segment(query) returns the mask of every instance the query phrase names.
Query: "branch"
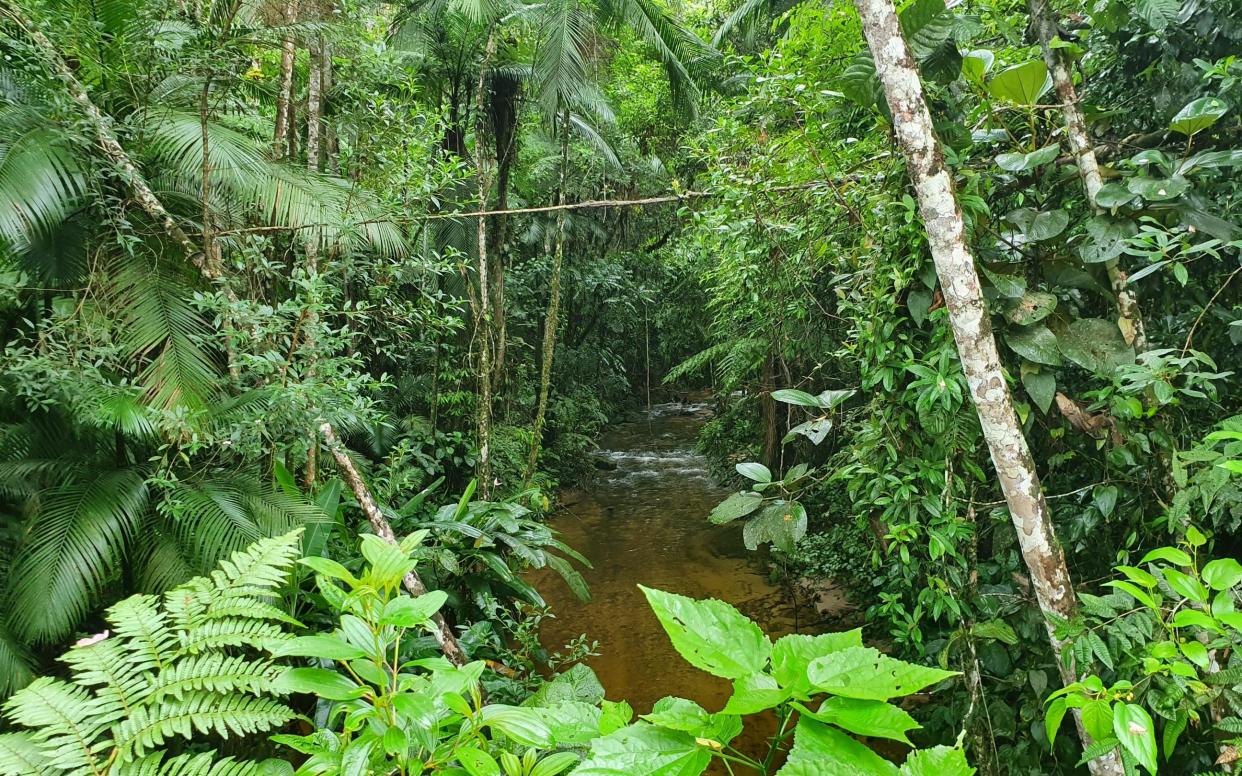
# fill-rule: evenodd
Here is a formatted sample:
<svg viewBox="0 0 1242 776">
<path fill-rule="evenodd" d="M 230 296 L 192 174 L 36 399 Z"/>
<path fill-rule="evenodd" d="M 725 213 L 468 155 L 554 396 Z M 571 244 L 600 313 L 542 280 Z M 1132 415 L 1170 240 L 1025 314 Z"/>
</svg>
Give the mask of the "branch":
<svg viewBox="0 0 1242 776">
<path fill-rule="evenodd" d="M 330 450 L 376 534 L 389 543 L 398 544 L 393 531 L 334 432 L 330 423 L 324 422 L 318 427 Z M 438 612 L 431 616 L 435 626 L 435 636 L 445 656 L 450 662 L 459 667 L 467 662 L 466 658 L 442 614 Z M 410 571 L 403 579 L 404 588 L 413 596 L 420 596 L 427 593 L 427 589 L 415 571 Z"/>
</svg>

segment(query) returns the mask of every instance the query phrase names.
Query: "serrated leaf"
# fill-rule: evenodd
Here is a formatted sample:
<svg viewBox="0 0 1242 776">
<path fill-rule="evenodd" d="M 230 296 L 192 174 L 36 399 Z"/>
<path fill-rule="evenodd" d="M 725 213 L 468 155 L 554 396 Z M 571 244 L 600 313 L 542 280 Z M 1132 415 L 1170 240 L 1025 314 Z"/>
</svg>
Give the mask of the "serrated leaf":
<svg viewBox="0 0 1242 776">
<path fill-rule="evenodd" d="M 813 687 L 839 696 L 867 700 L 887 700 L 916 692 L 928 686 L 957 675 L 957 673 L 904 662 L 884 655 L 870 647 L 853 647 L 813 660 L 808 669 L 808 677 Z"/>
<path fill-rule="evenodd" d="M 695 667 L 725 679 L 737 679 L 761 672 L 766 667 L 772 648 L 769 639 L 757 625 L 728 604 L 714 599 L 696 600 L 675 594 L 639 586 L 679 654 Z"/>
<path fill-rule="evenodd" d="M 1117 704 L 1114 709 L 1113 730 L 1123 748 L 1151 773 L 1155 774 L 1157 770 L 1157 755 L 1154 725 L 1146 710 L 1135 704 Z"/>
<path fill-rule="evenodd" d="M 747 520 L 743 529 L 743 538 L 745 546 L 752 551 L 758 548 L 761 544 L 770 543 L 776 548 L 784 552 L 792 552 L 800 539 L 805 535 L 807 528 L 807 515 L 804 507 L 795 502 L 777 501 L 766 506 L 755 516 Z"/>
<path fill-rule="evenodd" d="M 804 715 L 822 722 L 834 725 L 857 735 L 885 738 L 909 744 L 907 732 L 921 727 L 907 712 L 887 702 L 871 700 L 861 700 L 842 697 L 828 697 L 822 701 L 817 711 L 813 712 L 799 705 L 798 707 Z"/>
</svg>

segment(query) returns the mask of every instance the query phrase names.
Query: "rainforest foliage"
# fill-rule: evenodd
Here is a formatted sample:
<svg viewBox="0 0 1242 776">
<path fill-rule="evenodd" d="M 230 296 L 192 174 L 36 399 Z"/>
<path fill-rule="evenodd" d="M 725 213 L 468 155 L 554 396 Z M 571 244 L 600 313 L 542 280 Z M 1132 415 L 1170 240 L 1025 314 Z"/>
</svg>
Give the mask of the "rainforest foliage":
<svg viewBox="0 0 1242 776">
<path fill-rule="evenodd" d="M 0 0 L 0 774 L 467 774 L 474 776 L 773 774 L 1210 774 L 1242 769 L 1242 394 L 1242 0 L 351 0 Z M 733 688 L 721 709 L 674 696 L 637 710 L 595 678 L 591 633 L 560 646 L 539 642 L 545 601 L 529 572 L 544 568 L 585 601 L 589 562 L 547 525 L 563 489 L 591 484 L 599 433 L 645 405 L 704 394 L 714 409 L 697 444 L 731 494 L 702 523 L 729 526 L 794 592 L 828 579 L 849 589 L 863 627 L 816 621 L 795 634 L 771 635 L 728 603 L 642 588 L 678 655 Z"/>
</svg>

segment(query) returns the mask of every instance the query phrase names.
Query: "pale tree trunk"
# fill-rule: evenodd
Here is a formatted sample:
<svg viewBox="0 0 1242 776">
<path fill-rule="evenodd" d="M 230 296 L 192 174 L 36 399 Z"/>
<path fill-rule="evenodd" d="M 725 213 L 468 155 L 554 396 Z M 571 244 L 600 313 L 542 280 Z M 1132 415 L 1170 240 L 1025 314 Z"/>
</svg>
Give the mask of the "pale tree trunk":
<svg viewBox="0 0 1242 776">
<path fill-rule="evenodd" d="M 568 165 L 569 112 L 566 107 L 562 111 L 560 146 L 561 153 L 557 202 L 562 208 L 557 212 L 556 229 L 556 243 L 550 280 L 548 308 L 545 316 L 539 396 L 533 429 L 531 449 L 524 479 L 524 485 L 528 484 L 535 473 L 541 448 L 541 440 L 549 397 L 559 317 L 560 293 L 565 241 L 566 201 L 566 177 Z"/>
<path fill-rule="evenodd" d="M 369 521 L 375 534 L 391 544 L 399 544 L 389 524 L 343 446 L 338 440 L 330 423 L 324 422 L 319 426 L 319 430 L 343 475 L 350 486 L 358 503 Z M 464 666 L 467 660 L 444 617 L 438 612 L 432 615 L 435 636 L 445 657 L 456 666 Z M 422 596 L 428 591 L 415 571 L 410 571 L 403 579 L 403 585 L 412 596 Z"/>
<path fill-rule="evenodd" d="M 288 147 L 287 139 L 292 121 L 293 81 L 296 47 L 292 33 L 285 35 L 282 41 L 276 113 L 273 144 L 273 154 L 277 159 L 291 153 L 293 149 Z M 296 0 L 286 0 L 284 8 L 284 21 L 286 25 L 294 25 L 297 20 L 297 7 Z"/>
<path fill-rule="evenodd" d="M 923 94 L 915 62 L 902 35 L 893 0 L 854 0 L 891 112 L 896 139 L 906 161 L 946 305 L 960 360 L 990 453 L 1048 631 L 1053 651 L 1065 683 L 1076 681 L 1074 671 L 1062 662 L 1063 643 L 1054 636 L 1053 622 L 1055 618 L 1073 619 L 1077 604 L 1062 549 L 1057 540 L 1032 458 L 1017 418 L 1001 364 L 973 257 L 966 243 L 964 222 Z M 1120 776 L 1124 771 L 1115 752 L 1091 761 L 1089 768 L 1094 775 Z M 1076 715 L 1084 747 L 1091 744 Z"/>
<path fill-rule="evenodd" d="M 321 144 L 323 169 L 335 175 L 340 173 L 339 158 L 339 144 L 332 120 L 324 120 L 322 133 L 323 139 Z M 331 41 L 324 41 L 322 49 L 321 100 L 320 114 L 330 113 L 334 74 L 332 57 L 333 47 Z"/>
<path fill-rule="evenodd" d="M 478 350 L 478 378 L 479 390 L 477 414 L 477 441 L 479 452 L 477 471 L 480 495 L 484 499 L 488 498 L 493 486 L 490 450 L 492 415 L 492 345 L 491 340 L 492 316 L 490 308 L 487 217 L 479 215 L 476 219 L 477 241 L 477 274 L 479 304 L 475 324 L 475 334 Z M 489 32 L 476 86 L 475 99 L 475 160 L 480 211 L 486 211 L 490 184 L 486 138 L 486 103 L 485 92 L 489 67 L 497 46 L 494 29 Z"/>
<path fill-rule="evenodd" d="M 1090 208 L 1098 212 L 1097 195 L 1103 184 L 1097 159 L 1088 132 L 1072 77 L 1069 60 L 1062 49 L 1052 48 L 1050 44 L 1058 33 L 1056 22 L 1046 0 L 1028 0 L 1033 26 L 1039 41 L 1063 114 L 1067 140 L 1076 162 Z M 1146 349 L 1145 328 L 1135 293 L 1127 285 L 1127 275 L 1120 269 L 1118 259 L 1108 260 L 1105 266 L 1118 309 L 1118 324 L 1127 343 L 1140 352 Z"/>
<path fill-rule="evenodd" d="M 321 152 L 321 135 L 322 79 L 323 73 L 322 62 L 323 42 L 312 42 L 309 47 L 308 68 L 307 115 L 307 127 L 306 156 L 307 169 L 314 173 L 318 171 Z"/>
</svg>

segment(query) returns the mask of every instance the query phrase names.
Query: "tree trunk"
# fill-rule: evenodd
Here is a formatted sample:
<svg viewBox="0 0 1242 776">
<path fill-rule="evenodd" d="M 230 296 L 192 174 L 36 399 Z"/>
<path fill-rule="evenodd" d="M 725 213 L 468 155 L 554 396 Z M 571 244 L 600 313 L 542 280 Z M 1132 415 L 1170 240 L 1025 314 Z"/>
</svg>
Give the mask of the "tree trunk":
<svg viewBox="0 0 1242 776">
<path fill-rule="evenodd" d="M 913 57 L 902 34 L 893 0 L 854 0 L 890 110 L 897 143 L 905 158 L 918 203 L 965 376 L 1033 585 L 1064 683 L 1075 681 L 1074 669 L 1065 667 L 1061 659 L 1063 644 L 1054 636 L 1053 618 L 1072 619 L 1077 605 L 1063 551 L 1057 540 L 1035 467 L 1016 415 L 997 350 L 973 257 L 965 240 L 965 227 L 950 175 L 944 163 Z M 1122 766 L 1115 752 L 1090 762 L 1092 774 L 1123 774 Z M 1091 743 L 1079 723 L 1079 732 L 1085 747 Z"/>
<path fill-rule="evenodd" d="M 559 311 L 561 280 L 564 253 L 566 212 L 563 208 L 557 211 L 556 242 L 551 274 L 548 306 L 545 317 L 542 347 L 541 379 L 530 454 L 524 478 L 524 486 L 529 483 L 535 472 L 541 447 L 541 438 L 549 397 L 553 363 L 559 319 Z M 568 145 L 569 113 L 567 108 L 562 108 L 562 115 L 560 144 L 561 160 L 559 175 L 557 203 L 563 206 L 566 201 L 566 179 L 568 164 Z"/>
<path fill-rule="evenodd" d="M 477 414 L 478 475 L 480 496 L 485 500 L 489 497 L 493 485 L 490 455 L 490 441 L 492 418 L 492 350 L 491 335 L 492 317 L 490 309 L 488 243 L 487 217 L 479 215 L 476 219 L 477 241 L 477 280 L 479 287 L 479 304 L 475 324 L 475 334 L 478 350 L 478 373 L 479 390 Z M 475 160 L 480 211 L 486 210 L 490 185 L 490 176 L 488 168 L 486 136 L 486 99 L 485 92 L 489 67 L 497 46 L 494 29 L 489 32 L 476 86 L 475 99 Z"/>
<path fill-rule="evenodd" d="M 393 531 L 336 435 L 330 423 L 325 422 L 320 425 L 319 430 L 363 511 L 366 515 L 376 535 L 392 544 L 398 544 Z M 463 666 L 468 661 L 444 617 L 438 612 L 431 616 L 435 627 L 435 636 L 445 657 L 456 666 Z M 424 595 L 428 590 L 414 570 L 404 575 L 403 584 L 412 597 Z"/>
<path fill-rule="evenodd" d="M 320 164 L 324 170 L 334 175 L 340 175 L 339 157 L 339 145 L 333 121 L 329 118 L 323 118 Z M 323 41 L 321 53 L 322 60 L 321 81 L 321 104 L 320 109 L 321 117 L 332 115 L 333 64 L 333 49 L 331 41 Z"/>
<path fill-rule="evenodd" d="M 323 72 L 322 61 L 323 45 L 321 41 L 313 41 L 309 47 L 308 67 L 307 122 L 306 159 L 307 169 L 312 172 L 318 172 L 321 153 L 321 123 Z"/>
<path fill-rule="evenodd" d="M 761 403 L 764 432 L 762 463 L 772 471 L 776 472 L 778 468 L 778 460 L 780 450 L 778 428 L 778 417 L 776 401 L 771 394 L 776 390 L 775 357 L 770 354 L 765 357 L 762 370 L 762 386 Z"/>
<path fill-rule="evenodd" d="M 291 34 L 286 34 L 282 40 L 277 102 L 273 143 L 273 155 L 278 159 L 293 151 L 287 147 L 287 137 L 292 118 L 293 84 L 294 66 L 296 54 L 296 44 Z M 295 0 L 286 0 L 284 8 L 284 24 L 293 25 L 297 20 L 297 5 Z"/>
<path fill-rule="evenodd" d="M 1070 63 L 1063 50 L 1052 48 L 1050 43 L 1058 34 L 1057 25 L 1046 0 L 1028 0 L 1034 30 L 1039 41 L 1063 114 L 1067 140 L 1076 162 L 1090 208 L 1098 212 L 1097 195 L 1103 184 L 1093 145 L 1089 137 L 1070 69 Z M 1146 349 L 1145 328 L 1135 293 L 1127 287 L 1127 276 L 1119 267 L 1118 259 L 1113 258 L 1104 265 L 1118 306 L 1118 324 L 1127 343 L 1140 352 Z"/>
</svg>

